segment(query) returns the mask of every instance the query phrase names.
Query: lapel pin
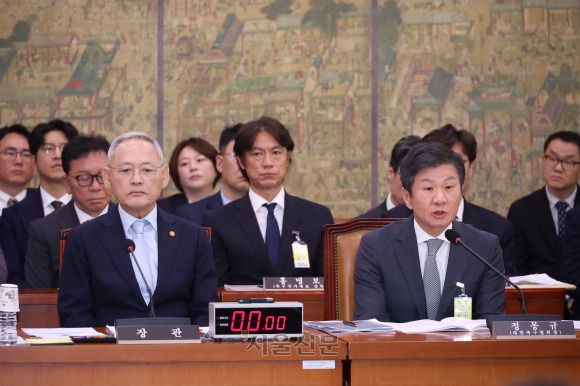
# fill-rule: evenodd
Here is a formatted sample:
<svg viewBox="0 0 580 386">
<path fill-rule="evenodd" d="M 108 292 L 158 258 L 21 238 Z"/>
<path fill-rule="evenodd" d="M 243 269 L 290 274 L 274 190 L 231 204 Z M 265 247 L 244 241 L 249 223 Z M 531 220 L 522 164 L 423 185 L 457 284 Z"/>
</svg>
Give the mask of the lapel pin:
<svg viewBox="0 0 580 386">
<path fill-rule="evenodd" d="M 175 232 L 174 231 L 170 231 L 169 234 L 172 238 L 173 237 L 175 236 Z"/>
</svg>

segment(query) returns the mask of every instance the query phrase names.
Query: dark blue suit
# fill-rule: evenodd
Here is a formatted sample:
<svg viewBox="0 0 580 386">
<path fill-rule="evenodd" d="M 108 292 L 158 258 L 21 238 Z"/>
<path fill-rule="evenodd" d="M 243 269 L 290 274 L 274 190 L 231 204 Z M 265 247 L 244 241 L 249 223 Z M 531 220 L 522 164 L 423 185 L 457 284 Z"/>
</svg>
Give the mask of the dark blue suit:
<svg viewBox="0 0 580 386">
<path fill-rule="evenodd" d="M 516 259 L 515 254 L 515 244 L 513 234 L 513 229 L 511 223 L 506 219 L 494 212 L 464 200 L 464 209 L 462 219 L 463 223 L 495 235 L 499 238 L 501 248 L 504 261 L 505 273 L 509 276 L 513 276 L 517 275 Z M 380 205 L 363 214 L 358 218 L 372 218 L 376 217 L 391 218 L 406 218 L 414 213 L 404 204 L 398 205 L 387 212 L 383 202 L 382 210 Z"/>
<path fill-rule="evenodd" d="M 44 217 L 44 212 L 42 200 L 39 187 L 36 189 L 28 189 L 25 199 L 11 207 L 5 208 L 2 212 L 0 219 L 0 245 L 5 255 L 8 271 L 8 283 L 15 284 L 22 288 L 28 286 L 25 280 L 24 269 L 24 264 L 28 246 L 29 238 L 29 227 L 31 222 L 37 219 Z"/>
<path fill-rule="evenodd" d="M 354 273 L 354 293 L 355 299 L 354 320 L 375 318 L 392 322 L 405 322 L 427 318 L 426 304 L 417 243 L 413 222 L 414 216 L 363 235 L 357 254 Z M 484 318 L 488 315 L 504 314 L 505 296 L 504 280 L 460 245 L 450 245 L 448 264 L 439 308 L 436 319 L 440 320 L 454 315 L 454 298 L 461 293 L 455 283 L 460 282 L 465 283 L 465 293 L 473 298 L 472 313 L 474 319 Z M 499 270 L 503 272 L 503 260 L 497 237 L 454 220 L 452 228 L 461 234 L 464 242 Z"/>
<path fill-rule="evenodd" d="M 296 277 L 324 276 L 323 249 L 323 226 L 334 222 L 330 211 L 327 207 L 290 195 L 286 192 L 284 214 L 277 271 L 273 270 L 263 238 L 254 212 L 248 194 L 240 199 L 207 213 L 204 217 L 202 225 L 212 227 L 212 245 L 215 263 L 219 279 L 219 285 L 230 284 L 261 284 L 264 277 L 281 276 Z M 299 231 L 301 239 L 307 243 L 310 263 L 310 268 L 295 268 L 291 245 L 295 238 L 291 231 Z"/>
<path fill-rule="evenodd" d="M 200 225 L 202 224 L 203 216 L 208 212 L 214 209 L 223 207 L 223 203 L 221 195 L 221 190 L 213 195 L 199 201 L 189 204 L 181 206 L 176 210 L 176 215 L 189 221 Z"/>
<path fill-rule="evenodd" d="M 176 214 L 177 208 L 188 203 L 187 197 L 182 193 L 178 193 L 171 196 L 161 199 L 157 200 L 157 206 L 162 209 L 168 213 L 172 214 Z"/>
<path fill-rule="evenodd" d="M 61 323 L 64 327 L 98 326 L 112 325 L 115 319 L 124 318 L 146 317 L 148 308 L 141 294 L 129 255 L 124 249 L 125 236 L 118 208 L 110 208 L 108 213 L 74 228 L 69 234 L 61 271 L 58 307 Z M 208 325 L 208 302 L 217 301 L 217 278 L 213 264 L 210 242 L 203 228 L 158 209 L 158 280 L 153 296 L 156 316 L 190 317 L 193 324 Z"/>
<path fill-rule="evenodd" d="M 565 238 L 562 244 L 562 255 L 560 269 L 560 280 L 572 284 L 577 288 L 569 293 L 574 299 L 571 310 L 572 314 L 572 319 L 580 320 L 580 205 L 572 209 L 567 213 L 566 224 L 567 228 Z"/>
</svg>

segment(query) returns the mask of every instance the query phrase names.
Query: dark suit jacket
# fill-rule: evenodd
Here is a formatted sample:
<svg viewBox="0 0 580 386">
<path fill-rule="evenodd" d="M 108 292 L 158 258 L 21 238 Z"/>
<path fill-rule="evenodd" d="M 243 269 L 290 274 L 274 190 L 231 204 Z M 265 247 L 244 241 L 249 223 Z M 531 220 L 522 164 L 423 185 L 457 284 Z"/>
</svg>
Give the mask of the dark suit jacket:
<svg viewBox="0 0 580 386">
<path fill-rule="evenodd" d="M 354 286 L 355 305 L 354 316 L 356 320 L 373 318 L 394 322 L 405 322 L 427 318 L 426 303 L 415 232 L 412 216 L 363 235 L 357 254 L 354 273 Z M 473 319 L 484 318 L 488 315 L 500 314 L 504 313 L 505 297 L 504 280 L 461 246 L 462 245 L 450 245 L 448 264 L 437 320 L 452 316 L 454 312 L 454 297 L 462 293 L 455 283 L 460 282 L 465 283 L 465 293 L 473 298 L 472 311 Z M 455 220 L 452 227 L 461 234 L 464 242 L 499 270 L 503 270 L 502 256 L 497 237 L 464 224 Z"/>
<path fill-rule="evenodd" d="M 334 222 L 330 211 L 327 207 L 290 195 L 286 193 L 279 255 L 278 270 L 274 271 L 269 258 L 265 243 L 260 231 L 248 194 L 240 199 L 207 213 L 203 219 L 203 225 L 212 227 L 212 245 L 215 263 L 219 279 L 219 285 L 230 284 L 262 284 L 263 277 L 282 276 L 294 277 L 324 276 L 323 251 L 323 226 Z M 295 238 L 291 231 L 300 231 L 300 238 L 307 243 L 310 263 L 310 268 L 295 268 L 291 245 Z"/>
<path fill-rule="evenodd" d="M 0 219 L 0 244 L 5 255 L 8 269 L 8 283 L 16 284 L 20 287 L 28 287 L 24 273 L 24 263 L 28 244 L 30 223 L 35 220 L 44 217 L 44 212 L 40 190 L 38 187 L 37 189 L 29 189 L 25 199 L 11 207 L 3 209 Z"/>
<path fill-rule="evenodd" d="M 5 284 L 7 279 L 8 273 L 5 258 L 2 250 L 0 248 L 0 284 Z"/>
<path fill-rule="evenodd" d="M 539 273 L 547 273 L 551 278 L 559 279 L 561 252 L 561 247 L 559 243 L 553 218 L 550 210 L 549 203 L 544 187 L 512 203 L 508 212 L 508 218 L 512 223 L 514 231 L 515 245 L 515 252 L 518 272 L 523 275 Z M 580 192 L 575 197 L 575 206 L 580 205 Z"/>
<path fill-rule="evenodd" d="M 177 208 L 188 203 L 187 197 L 182 193 L 178 193 L 171 196 L 161 199 L 157 200 L 158 207 L 171 214 L 176 214 Z"/>
<path fill-rule="evenodd" d="M 568 292 L 574 299 L 571 310 L 572 312 L 572 319 L 580 320 L 580 206 L 576 206 L 567 213 L 566 224 L 566 235 L 562 244 L 562 255 L 560 269 L 560 280 L 575 285 L 576 289 Z"/>
<path fill-rule="evenodd" d="M 360 215 L 355 218 L 387 218 L 387 214 L 386 199 L 384 201 L 379 204 L 379 205 Z M 409 209 L 410 214 L 406 216 L 405 216 L 401 218 L 405 218 L 409 216 L 412 212 L 411 213 Z M 390 210 L 395 209 L 394 207 Z M 402 205 L 406 208 L 404 204 Z"/>
<path fill-rule="evenodd" d="M 98 326 L 114 323 L 115 319 L 124 318 L 147 317 L 148 306 L 143 299 L 129 255 L 123 248 L 125 235 L 117 206 L 100 217 L 75 227 L 69 234 L 61 272 L 58 305 L 61 324 L 65 327 Z M 212 259 L 210 242 L 203 228 L 158 209 L 158 281 L 152 298 L 157 317 L 190 317 L 193 324 L 208 325 L 208 302 L 217 301 L 217 278 Z"/>
<path fill-rule="evenodd" d="M 193 203 L 180 206 L 176 211 L 176 215 L 185 219 L 191 222 L 201 225 L 204 215 L 211 210 L 223 207 L 223 203 L 221 195 L 221 191 L 219 191 L 213 195 L 199 201 Z"/>
<path fill-rule="evenodd" d="M 470 225 L 480 230 L 496 235 L 499 239 L 504 261 L 505 273 L 509 276 L 513 276 L 517 275 L 515 252 L 515 246 L 512 226 L 510 222 L 498 214 L 494 212 L 464 200 L 464 210 L 462 219 L 463 223 Z M 404 204 L 401 204 L 384 213 L 384 218 L 406 218 L 414 213 Z M 376 211 L 373 213 L 377 214 L 380 212 Z M 378 207 L 370 211 L 375 211 Z"/>
</svg>

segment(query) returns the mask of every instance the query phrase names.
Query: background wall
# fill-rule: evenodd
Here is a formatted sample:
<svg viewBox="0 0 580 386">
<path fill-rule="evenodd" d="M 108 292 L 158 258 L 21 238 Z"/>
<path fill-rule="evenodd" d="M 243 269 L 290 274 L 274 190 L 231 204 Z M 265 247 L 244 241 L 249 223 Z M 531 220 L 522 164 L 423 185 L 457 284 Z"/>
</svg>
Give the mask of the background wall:
<svg viewBox="0 0 580 386">
<path fill-rule="evenodd" d="M 552 0 L 359 1 L 303 0 L 3 0 L 0 15 L 0 124 L 21 122 L 28 126 L 54 118 L 69 120 L 85 133 L 99 133 L 111 140 L 119 133 L 131 130 L 148 131 L 163 143 L 167 159 L 178 140 L 199 135 L 216 145 L 224 125 L 255 119 L 265 114 L 276 117 L 289 128 L 296 143 L 287 191 L 329 206 L 335 217 L 353 217 L 385 198 L 388 191 L 386 178 L 391 146 L 403 135 L 421 135 L 448 122 L 475 134 L 479 147 L 475 175 L 466 195 L 470 200 L 505 215 L 510 202 L 541 186 L 541 149 L 545 137 L 555 130 L 580 130 L 580 1 Z"/>
</svg>

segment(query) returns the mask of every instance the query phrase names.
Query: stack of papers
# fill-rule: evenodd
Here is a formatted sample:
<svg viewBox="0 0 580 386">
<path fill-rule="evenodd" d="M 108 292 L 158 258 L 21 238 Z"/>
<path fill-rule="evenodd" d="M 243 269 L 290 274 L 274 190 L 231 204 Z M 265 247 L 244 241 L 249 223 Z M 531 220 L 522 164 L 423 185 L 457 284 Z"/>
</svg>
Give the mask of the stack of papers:
<svg viewBox="0 0 580 386">
<path fill-rule="evenodd" d="M 374 319 L 369 320 L 357 321 L 356 326 L 352 324 L 346 324 L 342 321 L 305 321 L 304 326 L 330 333 L 341 333 L 364 332 L 394 332 L 395 330 L 391 327 Z"/>
<path fill-rule="evenodd" d="M 21 330 L 31 337 L 50 339 L 55 338 L 65 337 L 82 336 L 95 336 L 106 335 L 96 331 L 95 328 L 87 328 L 24 328 Z"/>
<path fill-rule="evenodd" d="M 516 276 L 510 277 L 510 280 L 516 284 L 524 288 L 527 286 L 547 286 L 558 287 L 572 290 L 576 288 L 574 285 L 568 283 L 562 282 L 552 278 L 548 275 L 544 273 L 540 274 L 533 274 L 521 276 Z"/>
</svg>

